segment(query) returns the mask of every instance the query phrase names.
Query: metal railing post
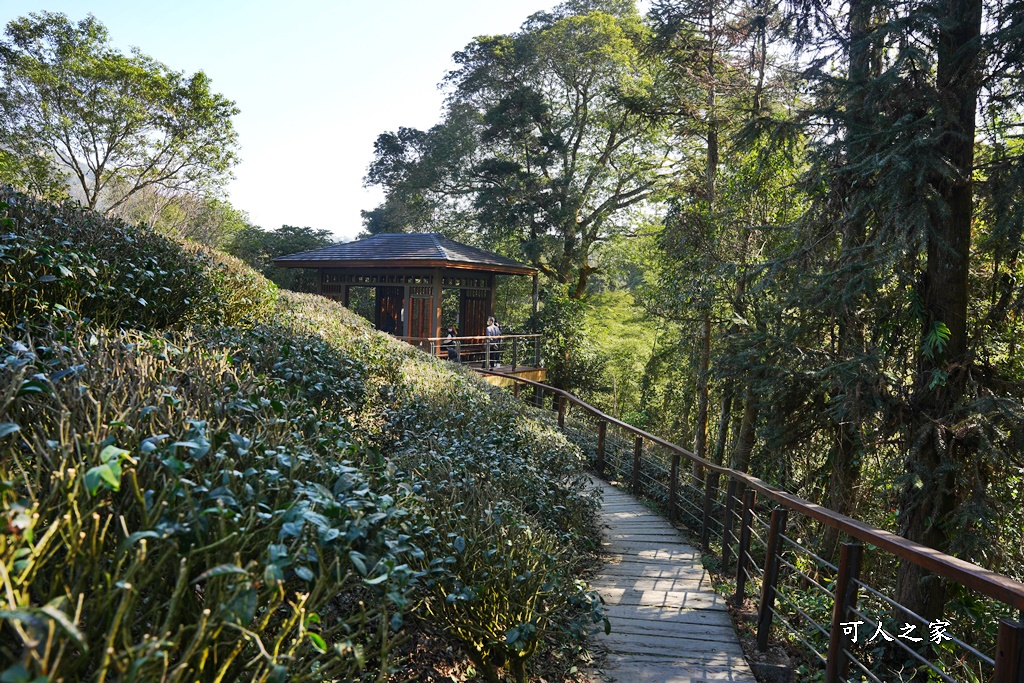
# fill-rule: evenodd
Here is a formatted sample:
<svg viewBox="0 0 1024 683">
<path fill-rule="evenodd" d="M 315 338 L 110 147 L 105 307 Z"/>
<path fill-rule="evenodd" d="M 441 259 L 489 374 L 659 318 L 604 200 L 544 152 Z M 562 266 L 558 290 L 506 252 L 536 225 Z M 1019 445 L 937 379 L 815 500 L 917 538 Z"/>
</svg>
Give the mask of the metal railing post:
<svg viewBox="0 0 1024 683">
<path fill-rule="evenodd" d="M 1002 619 L 999 625 L 996 646 L 994 683 L 1024 683 L 1024 623 Z"/>
<path fill-rule="evenodd" d="M 756 501 L 756 492 L 752 489 L 747 489 L 744 493 L 739 545 L 737 555 L 736 592 L 734 598 L 734 603 L 741 607 L 745 598 L 746 568 L 751 536 L 751 527 L 754 505 Z"/>
<path fill-rule="evenodd" d="M 638 495 L 640 491 L 640 465 L 643 443 L 642 437 L 636 435 L 633 455 L 632 484 L 632 490 L 634 495 Z"/>
<path fill-rule="evenodd" d="M 733 522 L 736 494 L 737 482 L 730 478 L 727 488 L 723 526 L 722 557 L 722 569 L 723 573 L 727 573 L 731 562 L 731 550 Z"/>
<path fill-rule="evenodd" d="M 559 429 L 564 429 L 565 409 L 565 401 L 564 396 L 557 394 L 556 393 L 555 398 L 557 406 L 557 416 L 558 414 L 557 423 Z"/>
<path fill-rule="evenodd" d="M 826 664 L 825 679 L 826 683 L 838 683 L 846 679 L 850 660 L 844 656 L 843 630 L 841 624 L 849 620 L 849 611 L 856 606 L 857 596 L 857 585 L 855 581 L 859 576 L 862 547 L 859 543 L 843 542 L 841 546 L 837 578 L 834 587 L 834 606 Z"/>
<path fill-rule="evenodd" d="M 519 338 L 514 336 L 513 340 L 512 357 L 512 367 L 514 371 L 517 368 L 518 364 L 518 344 Z"/>
<path fill-rule="evenodd" d="M 757 641 L 758 651 L 765 652 L 768 648 L 768 644 L 776 595 L 776 587 L 778 579 L 782 541 L 781 537 L 784 533 L 787 512 L 784 508 L 776 507 L 771 514 L 762 585 L 762 591 L 758 617 Z"/>
<path fill-rule="evenodd" d="M 677 518 L 678 475 L 680 454 L 674 450 L 671 457 L 668 502 L 668 516 L 670 521 L 675 522 Z"/>
<path fill-rule="evenodd" d="M 538 336 L 534 338 L 534 360 L 533 367 L 538 368 L 540 367 L 540 337 Z"/>
<path fill-rule="evenodd" d="M 598 423 L 597 463 L 596 464 L 598 474 L 603 475 L 605 467 L 605 446 L 607 426 L 607 421 L 601 419 Z"/>
<path fill-rule="evenodd" d="M 718 490 L 719 473 L 707 469 L 705 476 L 705 490 L 701 536 L 701 547 L 705 550 L 710 549 L 710 530 L 712 519 L 712 514 L 713 502 Z"/>
</svg>

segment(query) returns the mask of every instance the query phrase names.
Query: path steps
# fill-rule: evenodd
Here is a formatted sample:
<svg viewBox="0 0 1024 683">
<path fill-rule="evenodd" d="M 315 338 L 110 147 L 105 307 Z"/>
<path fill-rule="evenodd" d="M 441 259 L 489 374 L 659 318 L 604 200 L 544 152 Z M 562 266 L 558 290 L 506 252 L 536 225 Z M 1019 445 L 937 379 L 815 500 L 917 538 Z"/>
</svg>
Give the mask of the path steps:
<svg viewBox="0 0 1024 683">
<path fill-rule="evenodd" d="M 712 589 L 709 575 L 704 571 L 698 552 L 684 542 L 679 534 L 665 519 L 651 511 L 627 494 L 593 477 L 593 483 L 604 492 L 602 511 L 604 565 L 592 585 L 604 598 L 606 613 L 612 628 L 611 635 L 596 635 L 596 644 L 607 652 L 603 671 L 590 674 L 593 682 L 616 681 L 620 683 L 694 683 L 726 681 L 738 683 L 757 683 L 745 660 L 723 598 Z"/>
</svg>

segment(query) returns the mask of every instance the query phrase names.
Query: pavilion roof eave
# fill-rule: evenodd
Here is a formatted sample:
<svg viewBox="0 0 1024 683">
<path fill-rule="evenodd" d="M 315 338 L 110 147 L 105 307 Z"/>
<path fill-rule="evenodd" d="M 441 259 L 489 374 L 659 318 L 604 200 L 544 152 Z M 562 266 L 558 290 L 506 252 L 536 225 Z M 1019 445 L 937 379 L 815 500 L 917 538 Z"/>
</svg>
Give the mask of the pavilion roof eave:
<svg viewBox="0 0 1024 683">
<path fill-rule="evenodd" d="M 531 276 L 537 274 L 538 270 L 530 267 L 494 264 L 470 263 L 462 263 L 441 259 L 402 259 L 388 260 L 380 259 L 358 260 L 339 260 L 317 259 L 308 260 L 290 259 L 273 259 L 273 264 L 278 267 L 291 268 L 366 269 L 397 269 L 408 270 L 441 268 L 450 270 L 454 269 L 481 272 Z"/>
</svg>

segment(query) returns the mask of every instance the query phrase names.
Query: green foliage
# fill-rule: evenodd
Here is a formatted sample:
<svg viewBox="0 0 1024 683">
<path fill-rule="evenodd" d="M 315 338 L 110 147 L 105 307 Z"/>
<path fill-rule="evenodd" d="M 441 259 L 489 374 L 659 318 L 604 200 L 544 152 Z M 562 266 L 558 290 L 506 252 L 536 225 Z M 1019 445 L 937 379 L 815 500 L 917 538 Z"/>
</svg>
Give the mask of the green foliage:
<svg viewBox="0 0 1024 683">
<path fill-rule="evenodd" d="M 656 320 L 647 315 L 643 309 L 636 305 L 630 292 L 626 290 L 614 290 L 588 296 L 585 324 L 598 354 L 605 359 L 603 389 L 597 402 L 598 406 L 607 406 L 606 412 L 642 428 L 646 427 L 649 419 L 648 412 L 653 407 L 651 397 L 644 395 L 644 371 L 651 356 L 656 352 L 659 340 L 663 335 Z M 663 371 L 659 376 L 666 377 Z"/>
<path fill-rule="evenodd" d="M 548 382 L 554 386 L 572 390 L 585 396 L 601 388 L 605 359 L 598 354 L 587 332 L 586 323 L 587 307 L 585 301 L 574 297 L 564 287 L 554 286 L 543 290 L 542 304 L 535 321 L 537 328 L 543 330 L 543 346 L 542 355 L 547 366 Z"/>
<path fill-rule="evenodd" d="M 654 82 L 648 63 L 640 58 L 647 32 L 635 10 L 622 3 L 565 3 L 550 12 L 533 15 L 516 34 L 480 37 L 454 56 L 459 67 L 445 79 L 451 89 L 444 122 L 425 132 L 406 128 L 379 136 L 366 181 L 388 191 L 384 205 L 365 216 L 370 231 L 442 229 L 456 238 L 471 233 L 483 244 L 507 246 L 509 255 L 528 260 L 578 298 L 584 295 L 593 267 L 589 259 L 600 241 L 625 230 L 635 210 L 650 200 L 674 177 L 675 167 L 665 159 L 666 132 L 659 119 L 648 116 L 636 105 L 650 97 Z"/>
<path fill-rule="evenodd" d="M 1 420 L 21 427 L 3 440 L 0 477 L 9 484 L 0 501 L 9 522 L 1 551 L 7 625 L 0 640 L 34 676 L 48 673 L 81 680 L 165 677 L 182 681 L 226 679 L 273 680 L 282 666 L 291 680 L 320 680 L 311 670 L 351 679 L 388 652 L 389 630 L 373 626 L 401 609 L 411 572 L 402 568 L 396 538 L 424 532 L 406 508 L 400 490 L 381 498 L 358 469 L 336 457 L 339 452 L 358 462 L 364 457 L 341 421 L 318 411 L 302 397 L 276 391 L 283 379 L 255 373 L 253 367 L 181 336 L 126 333 L 96 336 L 70 329 L 49 337 L 3 339 L 9 355 L 0 369 L 8 392 Z M 371 607 L 343 606 L 337 596 L 346 591 L 380 596 Z M 322 620 L 319 628 L 309 624 L 312 614 Z M 75 658 L 64 654 L 70 645 L 78 649 Z M 313 643 L 331 643 L 325 653 Z M 30 647 L 42 637 L 47 647 Z"/>
<path fill-rule="evenodd" d="M 52 206 L 6 191 L 2 261 L 5 281 L 0 379 L 0 590 L 0 648 L 8 658 L 4 679 L 248 681 L 381 680 L 393 670 L 408 628 L 434 634 L 452 620 L 431 609 L 439 581 L 493 597 L 510 565 L 533 568 L 508 577 L 524 610 L 490 599 L 489 618 L 504 629 L 490 647 L 504 647 L 509 655 L 487 661 L 491 675 L 503 665 L 520 677 L 532 653 L 548 647 L 580 648 L 585 620 L 600 616 L 596 599 L 576 578 L 593 547 L 596 503 L 586 484 L 580 452 L 518 402 L 466 373 L 369 329 L 356 315 L 320 297 L 282 292 L 234 258 L 66 206 Z M 449 534 L 507 552 L 469 565 L 448 568 Z M 450 514 L 471 505 L 506 511 L 516 526 L 485 525 Z M 480 650 L 468 631 L 450 633 L 473 657 Z M 159 287 L 153 305 L 131 304 L 146 287 Z"/>
<path fill-rule="evenodd" d="M 556 431 L 514 417 L 523 405 L 503 392 L 483 392 L 467 370 L 452 373 L 444 362 L 405 365 L 403 388 L 388 419 L 402 435 L 394 444 L 396 463 L 432 484 L 424 493 L 428 508 L 447 511 L 433 520 L 438 533 L 421 566 L 428 572 L 423 606 L 430 618 L 458 637 L 482 673 L 495 677 L 497 669 L 508 668 L 516 680 L 523 680 L 529 657 L 544 645 L 570 653 L 580 649 L 587 621 L 601 618 L 597 597 L 577 581 L 600 533 L 592 527 L 597 508 L 583 473 L 587 460 Z"/>
<path fill-rule="evenodd" d="M 68 203 L 54 206 L 5 189 L 0 190 L 0 214 L 4 223 L 0 231 L 0 267 L 5 275 L 0 296 L 0 318 L 7 327 L 46 314 L 71 312 L 103 325 L 157 329 L 201 323 L 234 323 L 244 318 L 270 315 L 276 293 L 274 286 L 230 257 L 196 246 L 184 248 L 170 239 L 145 228 L 128 226 L 117 220 L 107 219 Z"/>
<path fill-rule="evenodd" d="M 12 20 L 6 27 L 6 40 L 0 42 L 0 145 L 13 154 L 35 182 L 28 183 L 35 192 L 46 187 L 46 177 L 36 172 L 41 159 L 56 170 L 54 175 L 69 175 L 89 208 L 114 209 L 141 188 L 156 187 L 180 191 L 211 188 L 223 182 L 235 161 L 236 134 L 231 119 L 238 111 L 234 103 L 211 91 L 209 78 L 201 71 L 188 77 L 135 50 L 127 56 L 112 48 L 106 28 L 91 15 L 75 25 L 64 14 L 43 12 Z"/>
<path fill-rule="evenodd" d="M 311 250 L 326 246 L 334 242 L 333 234 L 326 230 L 284 225 L 274 231 L 267 231 L 257 226 L 247 225 L 235 235 L 229 247 L 228 251 L 281 287 L 294 291 L 319 293 L 319 274 L 316 270 L 279 268 L 272 265 L 272 259 L 279 256 Z"/>
<path fill-rule="evenodd" d="M 274 312 L 278 291 L 275 284 L 255 273 L 239 259 L 207 247 L 192 243 L 186 243 L 183 248 L 185 253 L 195 255 L 197 260 L 204 265 L 204 274 L 218 295 L 219 320 L 228 325 L 234 325 L 244 321 L 265 321 L 270 319 Z"/>
<path fill-rule="evenodd" d="M 122 204 L 108 214 L 131 224 L 144 224 L 175 239 L 194 241 L 212 248 L 224 250 L 231 245 L 236 235 L 248 225 L 248 218 L 245 212 L 235 209 L 228 201 L 214 197 L 187 192 L 167 192 L 155 187 L 147 187 L 135 192 Z"/>
<path fill-rule="evenodd" d="M 51 201 L 62 201 L 68 197 L 67 183 L 60 177 L 47 158 L 40 155 L 20 156 L 8 150 L 0 149 L 0 185 L 13 187 Z"/>
<path fill-rule="evenodd" d="M 449 482 L 449 500 L 437 500 L 452 513 L 439 520 L 437 531 L 441 546 L 432 561 L 423 563 L 426 587 L 425 610 L 434 620 L 468 646 L 470 656 L 488 681 L 498 682 L 498 671 L 507 667 L 516 683 L 527 683 L 526 663 L 560 620 L 564 621 L 569 605 L 588 608 L 583 619 L 572 624 L 577 635 L 585 633 L 588 623 L 604 619 L 595 595 L 588 593 L 567 548 L 551 533 L 535 527 L 516 509 L 489 501 L 488 492 L 468 478 Z"/>
</svg>

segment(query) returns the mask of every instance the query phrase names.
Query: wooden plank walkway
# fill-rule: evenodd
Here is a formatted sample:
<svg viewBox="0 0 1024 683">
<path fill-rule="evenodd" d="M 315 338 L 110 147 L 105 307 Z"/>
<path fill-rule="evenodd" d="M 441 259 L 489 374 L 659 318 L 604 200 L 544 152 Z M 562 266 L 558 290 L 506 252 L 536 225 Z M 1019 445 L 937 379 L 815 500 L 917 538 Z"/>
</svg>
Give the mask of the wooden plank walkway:
<svg viewBox="0 0 1024 683">
<path fill-rule="evenodd" d="M 723 598 L 713 590 L 696 550 L 684 542 L 677 531 L 666 520 L 621 491 L 594 477 L 594 484 L 603 491 L 602 521 L 604 534 L 603 543 L 606 563 L 592 586 L 603 596 L 612 631 L 607 637 L 602 632 L 595 640 L 607 653 L 603 671 L 590 675 L 593 682 L 616 681 L 623 683 L 693 683 L 725 681 L 740 683 L 757 683 L 745 660 Z"/>
</svg>

